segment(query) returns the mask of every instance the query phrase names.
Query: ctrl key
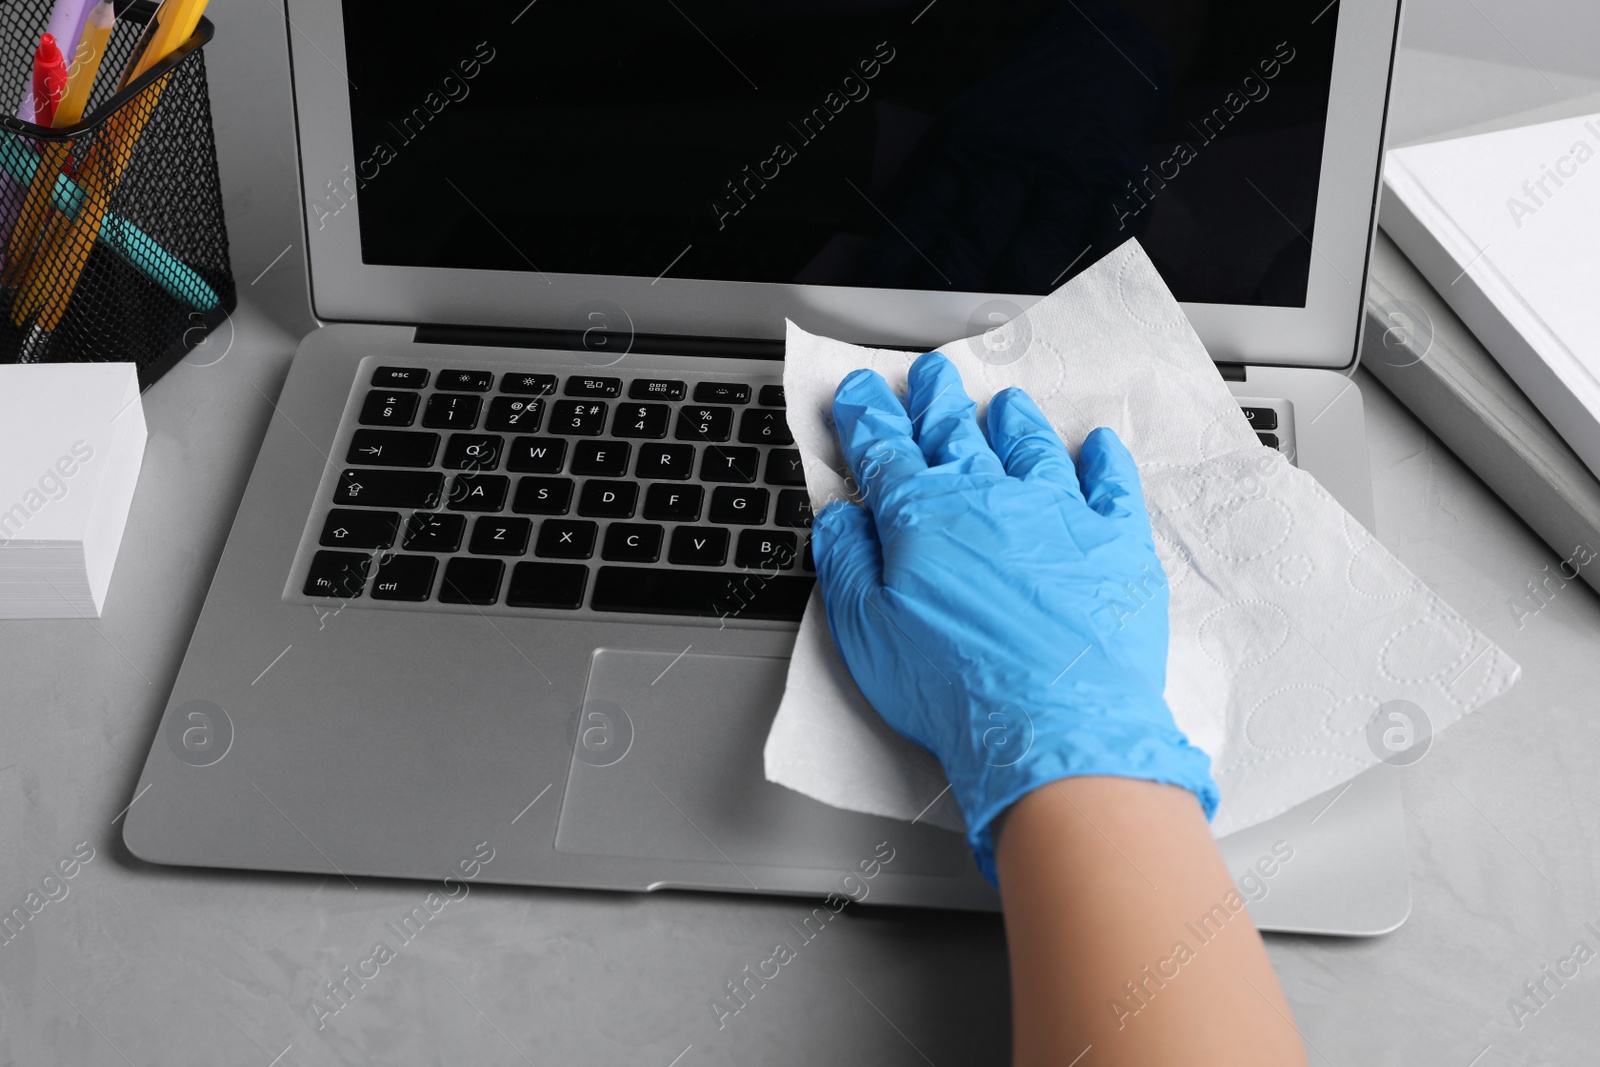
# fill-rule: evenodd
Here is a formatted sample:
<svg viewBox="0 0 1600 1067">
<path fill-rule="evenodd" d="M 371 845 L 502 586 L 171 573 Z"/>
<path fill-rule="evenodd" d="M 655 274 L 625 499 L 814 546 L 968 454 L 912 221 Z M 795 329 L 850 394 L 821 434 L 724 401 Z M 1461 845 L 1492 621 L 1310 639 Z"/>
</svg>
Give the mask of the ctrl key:
<svg viewBox="0 0 1600 1067">
<path fill-rule="evenodd" d="M 348 600 L 358 598 L 365 584 L 371 560 L 365 553 L 330 551 L 318 551 L 313 558 L 303 590 L 305 596 L 328 597 Z"/>
<path fill-rule="evenodd" d="M 432 556 L 390 554 L 382 558 L 374 582 L 372 596 L 374 600 L 415 601 L 424 601 L 429 598 L 438 561 Z"/>
</svg>

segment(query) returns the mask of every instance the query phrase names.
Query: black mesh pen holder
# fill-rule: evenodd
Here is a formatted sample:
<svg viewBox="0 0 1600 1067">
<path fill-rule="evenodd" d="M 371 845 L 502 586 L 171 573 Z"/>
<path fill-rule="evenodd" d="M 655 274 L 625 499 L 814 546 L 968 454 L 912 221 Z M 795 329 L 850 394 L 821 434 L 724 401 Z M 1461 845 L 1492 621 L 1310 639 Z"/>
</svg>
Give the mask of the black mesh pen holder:
<svg viewBox="0 0 1600 1067">
<path fill-rule="evenodd" d="M 54 0 L 21 0 L 0 8 L 0 170 L 0 233 L 4 234 L 4 259 L 0 266 L 0 362 L 69 362 L 124 361 L 137 363 L 141 387 L 155 380 L 227 319 L 237 300 L 222 206 L 203 50 L 214 29 L 204 18 L 190 40 L 120 91 L 121 75 L 157 5 L 146 0 L 131 3 L 119 12 L 80 123 L 55 130 L 19 120 L 9 110 L 31 90 L 32 57 Z"/>
</svg>

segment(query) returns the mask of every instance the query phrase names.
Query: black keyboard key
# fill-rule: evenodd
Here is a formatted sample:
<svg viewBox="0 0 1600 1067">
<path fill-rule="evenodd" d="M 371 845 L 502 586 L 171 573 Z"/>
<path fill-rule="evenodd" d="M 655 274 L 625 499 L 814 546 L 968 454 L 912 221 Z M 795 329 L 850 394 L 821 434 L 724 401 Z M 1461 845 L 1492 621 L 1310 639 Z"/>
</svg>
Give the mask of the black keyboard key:
<svg viewBox="0 0 1600 1067">
<path fill-rule="evenodd" d="M 780 526 L 802 528 L 810 527 L 813 517 L 809 494 L 804 490 L 784 489 L 779 491 L 773 523 Z"/>
<path fill-rule="evenodd" d="M 815 566 L 812 545 L 812 539 L 808 536 L 806 539 L 802 555 L 801 566 L 804 571 L 810 573 L 815 573 Z"/>
<path fill-rule="evenodd" d="M 629 390 L 629 398 L 637 400 L 659 400 L 678 401 L 683 399 L 686 394 L 686 383 L 680 380 L 635 379 L 631 384 Z"/>
<path fill-rule="evenodd" d="M 784 386 L 777 384 L 769 384 L 761 387 L 758 396 L 758 403 L 764 406 L 781 407 L 787 406 Z"/>
<path fill-rule="evenodd" d="M 532 524 L 528 519 L 493 516 L 483 516 L 475 520 L 471 539 L 469 543 L 469 552 L 482 555 L 520 556 L 524 554 L 531 536 Z"/>
<path fill-rule="evenodd" d="M 390 388 L 419 389 L 426 386 L 429 375 L 428 369 L 411 367 L 377 367 L 373 374 L 371 385 L 378 388 Z"/>
<path fill-rule="evenodd" d="M 558 382 L 557 376 L 553 374 L 524 373 L 508 372 L 501 377 L 500 392 L 527 395 L 543 395 L 552 393 L 556 390 Z"/>
<path fill-rule="evenodd" d="M 756 408 L 746 410 L 740 418 L 739 441 L 749 444 L 763 444 L 786 445 L 792 444 L 793 438 L 786 422 L 784 411 L 776 409 Z"/>
<path fill-rule="evenodd" d="M 406 532 L 402 547 L 407 551 L 454 552 L 460 548 L 465 528 L 465 516 L 416 511 L 407 521 Z"/>
<path fill-rule="evenodd" d="M 361 595 L 372 557 L 362 553 L 331 551 L 319 551 L 314 555 L 303 590 L 304 595 L 345 599 L 355 599 Z"/>
<path fill-rule="evenodd" d="M 580 441 L 575 444 L 570 470 L 575 475 L 610 477 L 621 477 L 626 473 L 632 445 L 614 440 L 597 441 Z"/>
<path fill-rule="evenodd" d="M 709 482 L 731 482 L 754 483 L 756 479 L 759 463 L 759 451 L 752 447 L 720 446 L 712 445 L 704 450 L 700 472 L 701 480 Z"/>
<path fill-rule="evenodd" d="M 785 570 L 793 568 L 797 560 L 797 539 L 795 533 L 747 530 L 740 533 L 735 558 L 736 566 L 766 570 Z"/>
<path fill-rule="evenodd" d="M 562 400 L 553 405 L 548 431 L 554 433 L 587 436 L 598 436 L 603 432 L 609 406 L 602 402 L 593 402 Z"/>
<path fill-rule="evenodd" d="M 512 505 L 512 511 L 521 514 L 565 515 L 570 507 L 574 486 L 572 479 L 549 477 L 524 477 L 519 479 Z"/>
<path fill-rule="evenodd" d="M 678 440 L 717 442 L 728 441 L 732 430 L 732 409 L 727 407 L 713 407 L 685 406 L 679 410 L 675 434 Z"/>
<path fill-rule="evenodd" d="M 598 568 L 591 607 L 598 611 L 794 621 L 801 619 L 815 579 L 809 577 L 611 566 Z"/>
<path fill-rule="evenodd" d="M 712 495 L 708 516 L 709 521 L 716 523 L 744 525 L 760 525 L 764 523 L 768 505 L 768 490 L 761 488 L 737 488 L 724 486 L 716 488 Z"/>
<path fill-rule="evenodd" d="M 538 431 L 543 411 L 543 401 L 538 399 L 527 399 L 505 396 L 499 396 L 491 400 L 485 428 L 493 431 L 531 433 Z"/>
<path fill-rule="evenodd" d="M 334 496 L 334 502 L 341 505 L 357 505 L 366 507 L 431 509 L 439 505 L 444 476 L 438 473 L 372 469 L 355 470 L 347 469 L 342 472 Z"/>
<path fill-rule="evenodd" d="M 554 474 L 561 471 L 568 442 L 560 438 L 540 437 L 516 437 L 512 442 L 506 458 L 506 469 L 513 472 Z"/>
<path fill-rule="evenodd" d="M 400 523 L 399 513 L 392 511 L 366 511 L 334 509 L 329 512 L 320 539 L 322 546 L 359 549 L 373 549 L 388 548 L 393 545 Z"/>
<path fill-rule="evenodd" d="M 486 392 L 492 388 L 495 376 L 489 371 L 481 371 L 448 369 L 439 371 L 436 387 L 441 390 L 455 390 L 479 392 Z"/>
<path fill-rule="evenodd" d="M 688 444 L 645 444 L 640 446 L 639 458 L 635 473 L 639 478 L 686 480 L 693 476 L 695 446 Z"/>
<path fill-rule="evenodd" d="M 498 597 L 499 586 L 505 570 L 504 561 L 493 558 L 456 557 L 448 561 L 437 599 L 444 603 L 487 605 L 494 604 Z"/>
<path fill-rule="evenodd" d="M 721 566 L 726 562 L 729 539 L 729 531 L 716 528 L 680 526 L 673 531 L 668 558 L 670 563 L 678 565 L 701 566 Z"/>
<path fill-rule="evenodd" d="M 587 559 L 591 557 L 597 532 L 597 523 L 579 520 L 545 519 L 541 525 L 535 549 L 536 555 L 549 558 Z"/>
<path fill-rule="evenodd" d="M 515 565 L 506 595 L 506 602 L 509 606 L 538 608 L 575 609 L 581 607 L 588 576 L 588 568 L 582 565 L 535 562 L 522 562 Z"/>
<path fill-rule="evenodd" d="M 509 478 L 504 476 L 479 474 L 463 474 L 452 477 L 448 505 L 451 510 L 462 511 L 492 512 L 501 510 L 509 490 Z"/>
<path fill-rule="evenodd" d="M 438 565 L 436 557 L 409 555 L 390 555 L 381 562 L 374 581 L 372 596 L 374 600 L 424 601 L 429 598 Z"/>
<path fill-rule="evenodd" d="M 571 397 L 614 398 L 621 395 L 621 379 L 612 377 L 596 377 L 576 375 L 568 377 L 564 394 Z"/>
<path fill-rule="evenodd" d="M 748 384 L 715 382 L 700 382 L 695 387 L 693 398 L 696 403 L 741 404 L 749 403 L 751 388 Z"/>
<path fill-rule="evenodd" d="M 671 411 L 670 406 L 663 404 L 644 404 L 627 403 L 618 406 L 611 430 L 614 437 L 658 439 L 666 438 Z"/>
<path fill-rule="evenodd" d="M 464 430 L 474 429 L 482 406 L 482 398 L 473 395 L 454 393 L 434 393 L 429 398 L 424 411 L 422 422 L 425 427 Z"/>
<path fill-rule="evenodd" d="M 359 422 L 364 425 L 399 426 L 410 426 L 414 420 L 419 401 L 419 394 L 410 392 L 383 391 L 375 390 L 368 393 L 359 416 Z"/>
<path fill-rule="evenodd" d="M 1275 430 L 1278 426 L 1278 417 L 1275 409 L 1263 407 L 1242 407 L 1241 409 L 1254 430 Z"/>
<path fill-rule="evenodd" d="M 442 466 L 454 470 L 487 471 L 497 469 L 504 438 L 496 435 L 468 434 L 457 433 L 451 435 L 446 447 Z"/>
<path fill-rule="evenodd" d="M 628 523 L 613 523 L 607 529 L 602 550 L 602 558 L 611 561 L 643 563 L 653 563 L 659 559 L 664 529 L 659 525 Z"/>
<path fill-rule="evenodd" d="M 590 480 L 583 485 L 578 506 L 578 515 L 608 518 L 632 518 L 637 501 L 639 486 L 633 482 L 598 480 Z"/>
<path fill-rule="evenodd" d="M 766 470 L 766 482 L 771 485 L 786 486 L 805 486 L 805 479 L 800 452 L 793 449 L 772 449 L 768 454 Z"/>
<path fill-rule="evenodd" d="M 692 522 L 699 519 L 704 493 L 702 486 L 691 485 L 653 484 L 648 488 L 645 499 L 643 515 L 646 520 L 676 522 Z"/>
<path fill-rule="evenodd" d="M 425 468 L 432 465 L 441 439 L 436 433 L 387 430 L 357 429 L 353 435 L 346 459 L 347 463 L 380 466 L 413 467 Z"/>
<path fill-rule="evenodd" d="M 1274 433 L 1258 432 L 1257 436 L 1261 444 L 1265 445 L 1270 448 L 1279 449 L 1279 439 Z"/>
</svg>

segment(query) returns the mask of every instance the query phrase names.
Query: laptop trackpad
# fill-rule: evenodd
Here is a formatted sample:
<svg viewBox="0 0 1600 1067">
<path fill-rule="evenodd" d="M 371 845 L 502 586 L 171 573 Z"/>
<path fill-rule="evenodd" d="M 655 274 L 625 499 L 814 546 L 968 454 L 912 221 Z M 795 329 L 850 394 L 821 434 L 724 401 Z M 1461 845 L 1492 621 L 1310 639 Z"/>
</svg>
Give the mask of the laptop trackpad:
<svg viewBox="0 0 1600 1067">
<path fill-rule="evenodd" d="M 585 701 L 572 733 L 573 754 L 556 836 L 558 851 L 596 855 L 846 870 L 873 853 L 876 843 L 891 839 L 897 851 L 897 872 L 958 875 L 969 863 L 962 837 L 944 830 L 833 808 L 764 779 L 762 750 L 785 684 L 788 661 L 782 658 L 667 653 L 601 649 L 594 653 Z"/>
</svg>

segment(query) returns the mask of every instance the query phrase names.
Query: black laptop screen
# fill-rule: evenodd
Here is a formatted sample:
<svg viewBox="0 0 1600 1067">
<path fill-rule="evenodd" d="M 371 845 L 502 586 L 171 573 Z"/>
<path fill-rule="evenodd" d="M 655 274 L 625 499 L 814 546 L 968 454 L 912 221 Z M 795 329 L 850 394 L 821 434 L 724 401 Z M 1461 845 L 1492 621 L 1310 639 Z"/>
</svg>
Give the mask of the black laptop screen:
<svg viewBox="0 0 1600 1067">
<path fill-rule="evenodd" d="M 370 264 L 1043 294 L 1129 237 L 1138 236 L 1178 299 L 1193 302 L 1301 306 L 1305 301 L 1338 6 L 1273 0 L 824 0 L 820 2 L 521 0 L 469 6 L 394 0 L 376 17 L 370 4 L 343 0 L 356 166 L 336 184 L 355 187 L 363 258 Z M 340 198 L 312 198 L 313 225 L 330 224 Z"/>
</svg>

